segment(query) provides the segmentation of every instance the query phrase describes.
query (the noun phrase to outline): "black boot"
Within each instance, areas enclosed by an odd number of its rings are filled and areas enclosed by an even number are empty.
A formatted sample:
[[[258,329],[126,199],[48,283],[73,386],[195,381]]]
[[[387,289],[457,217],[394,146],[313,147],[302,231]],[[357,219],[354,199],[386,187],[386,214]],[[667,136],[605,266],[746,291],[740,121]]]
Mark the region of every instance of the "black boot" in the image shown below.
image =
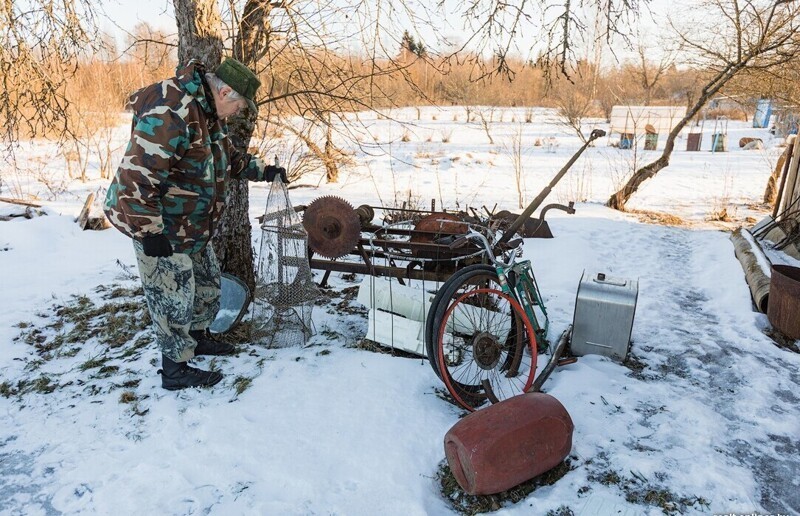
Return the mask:
[[[235,347],[231,344],[219,341],[213,338],[209,330],[191,330],[188,334],[198,342],[193,354],[197,355],[231,355],[235,353]]]
[[[158,373],[162,375],[162,388],[169,390],[177,390],[192,387],[210,387],[220,382],[223,376],[220,372],[206,371],[191,367],[186,362],[175,362],[163,355],[162,356],[162,369],[158,369]]]

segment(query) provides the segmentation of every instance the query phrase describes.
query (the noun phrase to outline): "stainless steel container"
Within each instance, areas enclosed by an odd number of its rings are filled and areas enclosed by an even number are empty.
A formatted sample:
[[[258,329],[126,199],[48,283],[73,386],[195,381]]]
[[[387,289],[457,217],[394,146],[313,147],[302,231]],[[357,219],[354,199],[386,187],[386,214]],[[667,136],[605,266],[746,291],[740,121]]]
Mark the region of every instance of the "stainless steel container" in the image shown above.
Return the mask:
[[[610,277],[603,273],[588,275],[583,271],[576,298],[571,345],[571,350],[574,355],[599,354],[621,361],[625,359],[629,350],[631,333],[638,296],[638,280],[616,278]]]

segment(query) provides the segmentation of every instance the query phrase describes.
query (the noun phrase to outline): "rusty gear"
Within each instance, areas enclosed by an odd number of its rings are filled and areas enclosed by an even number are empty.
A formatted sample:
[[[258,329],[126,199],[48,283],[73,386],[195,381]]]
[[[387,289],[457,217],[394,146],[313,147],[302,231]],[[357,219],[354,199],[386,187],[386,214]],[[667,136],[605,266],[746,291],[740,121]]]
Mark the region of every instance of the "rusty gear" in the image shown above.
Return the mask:
[[[305,210],[303,216],[303,225],[308,234],[309,247],[313,252],[328,258],[337,258],[345,255],[352,251],[360,238],[360,223],[359,218],[352,206],[346,201],[340,198],[332,196],[325,196],[315,199]]]
[[[373,208],[368,205],[361,205],[355,210],[358,217],[362,225],[362,226],[371,223],[374,218],[375,214]]]

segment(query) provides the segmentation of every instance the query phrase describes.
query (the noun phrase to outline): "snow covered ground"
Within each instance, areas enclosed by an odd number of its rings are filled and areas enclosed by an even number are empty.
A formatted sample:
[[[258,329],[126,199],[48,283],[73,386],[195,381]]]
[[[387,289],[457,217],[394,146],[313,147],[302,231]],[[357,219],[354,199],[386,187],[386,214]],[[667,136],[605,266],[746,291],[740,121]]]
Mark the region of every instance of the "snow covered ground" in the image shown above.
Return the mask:
[[[326,301],[313,309],[317,333],[304,348],[269,349],[247,344],[236,357],[197,360],[201,366],[220,368],[226,378],[212,390],[164,391],[155,372],[158,353],[142,326],[143,314],[131,242],[115,230],[81,232],[73,221],[87,193],[107,184],[91,169],[89,183],[70,181],[55,149],[42,142],[24,149],[17,170],[4,169],[1,196],[24,195],[39,197],[46,215],[0,222],[0,514],[226,514],[446,515],[457,511],[441,492],[438,477],[444,457],[442,438],[464,412],[441,398],[444,387],[425,360],[371,352],[358,346],[367,331],[365,311],[352,298],[360,279],[333,273]],[[614,514],[800,512],[800,393],[800,355],[777,347],[767,335],[769,321],[752,309],[748,288],[725,229],[757,221],[768,213],[759,201],[781,149],[766,131],[731,122],[728,153],[688,152],[680,139],[670,165],[633,197],[629,207],[681,216],[683,226],[653,225],[601,205],[635,164],[649,163],[658,152],[621,150],[608,145],[619,136],[603,138],[580,159],[546,202],[578,201],[576,214],[548,213],[555,239],[526,240],[525,257],[532,260],[551,319],[551,340],[571,323],[577,286],[583,270],[639,280],[639,297],[633,332],[632,360],[625,366],[595,355],[556,370],[544,388],[564,404],[576,424],[568,472],[552,485],[540,487],[517,503],[500,502],[499,515]],[[488,135],[479,121],[467,122],[465,108],[401,110],[391,120],[362,115],[363,125],[353,126],[361,145],[341,143],[354,157],[336,184],[322,184],[319,175],[303,177],[290,193],[294,204],[305,204],[322,195],[339,195],[353,204],[396,206],[409,199],[420,206],[493,208],[517,211],[519,193],[527,205],[581,144],[545,110],[536,110],[533,123],[524,123],[525,109],[495,109]],[[263,214],[269,185],[251,185],[251,216]],[[520,132],[524,186],[515,187],[513,139]],[[741,151],[736,144],[741,136],[763,137],[766,150]],[[724,207],[735,220],[729,223],[708,220]],[[269,147],[287,161],[289,143]],[[126,123],[117,132],[119,147],[125,144]],[[2,215],[21,209],[2,204]],[[772,259],[799,266],[782,254]]]

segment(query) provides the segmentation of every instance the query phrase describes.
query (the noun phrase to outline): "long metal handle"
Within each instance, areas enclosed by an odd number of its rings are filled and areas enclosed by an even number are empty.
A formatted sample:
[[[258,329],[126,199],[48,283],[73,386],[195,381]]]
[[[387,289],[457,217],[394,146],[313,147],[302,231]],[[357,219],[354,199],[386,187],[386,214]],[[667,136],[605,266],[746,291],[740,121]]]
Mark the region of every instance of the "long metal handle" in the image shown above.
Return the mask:
[[[512,224],[504,233],[498,241],[496,245],[506,243],[517,231],[539,206],[550,193],[552,189],[562,178],[580,156],[591,143],[598,138],[605,136],[606,132],[600,129],[594,129],[591,133],[587,141],[570,159],[551,181],[539,194],[516,220]]]
[[[572,330],[572,325],[569,325],[565,331],[562,334],[552,354],[550,359],[545,367],[536,379],[528,392],[540,392],[542,386],[558,364],[561,356],[566,348],[567,343],[569,342]]]

